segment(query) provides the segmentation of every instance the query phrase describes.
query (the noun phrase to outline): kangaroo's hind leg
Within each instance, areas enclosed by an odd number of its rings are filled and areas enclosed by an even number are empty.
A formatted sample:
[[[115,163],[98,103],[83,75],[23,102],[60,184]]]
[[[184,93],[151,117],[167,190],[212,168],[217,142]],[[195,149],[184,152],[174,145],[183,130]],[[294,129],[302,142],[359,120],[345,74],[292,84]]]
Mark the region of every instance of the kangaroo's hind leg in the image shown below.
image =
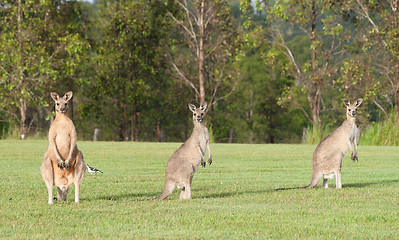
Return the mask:
[[[323,177],[323,188],[328,188],[328,179],[330,179],[334,177],[335,173],[331,173],[329,174],[324,174]]]
[[[68,189],[62,189],[58,187],[57,188],[57,201],[66,201],[68,192]]]
[[[79,203],[79,195],[80,187],[84,178],[86,169],[86,166],[83,159],[83,155],[81,151],[78,151],[76,162],[75,170],[74,175],[75,194],[75,202],[78,203]]]
[[[179,200],[180,199],[191,199],[191,184],[189,183],[185,183],[183,188],[181,188],[181,192]]]
[[[182,190],[180,197],[180,199],[191,199],[191,185],[194,174],[194,172],[192,172],[188,178],[188,179],[184,181],[184,191]]]
[[[53,166],[52,168],[51,160],[47,155],[47,151],[44,155],[43,161],[41,166],[40,168],[43,180],[44,180],[48,190],[48,204],[52,204],[53,202],[53,193],[54,177]]]
[[[324,178],[323,181],[323,188],[327,189],[328,187],[328,178]]]
[[[341,169],[338,169],[335,174],[336,176],[336,187],[337,189],[341,189],[342,188],[341,175]]]

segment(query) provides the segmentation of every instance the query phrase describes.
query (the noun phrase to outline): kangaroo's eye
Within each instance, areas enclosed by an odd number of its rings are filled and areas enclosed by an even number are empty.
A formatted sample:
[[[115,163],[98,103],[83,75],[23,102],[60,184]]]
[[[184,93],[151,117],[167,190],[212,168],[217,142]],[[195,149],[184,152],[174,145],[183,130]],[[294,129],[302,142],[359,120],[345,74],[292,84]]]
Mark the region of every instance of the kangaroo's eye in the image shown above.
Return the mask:
[[[67,106],[69,104],[67,103],[64,105]]]
[[[192,115],[196,116],[198,114],[195,113]]]
[[[59,106],[59,103],[55,104],[58,106]]]
[[[351,110],[352,109],[348,109],[349,113]]]
[[[203,114],[205,113],[201,113],[201,116],[205,115]]]

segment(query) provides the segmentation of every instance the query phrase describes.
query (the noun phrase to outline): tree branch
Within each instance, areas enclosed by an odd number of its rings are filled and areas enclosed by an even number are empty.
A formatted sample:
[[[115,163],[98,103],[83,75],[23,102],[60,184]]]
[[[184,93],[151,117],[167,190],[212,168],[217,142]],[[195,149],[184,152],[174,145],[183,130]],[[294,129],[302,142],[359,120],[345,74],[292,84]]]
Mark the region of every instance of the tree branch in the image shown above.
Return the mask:
[[[208,58],[222,43],[224,40],[232,35],[238,31],[236,30],[232,32],[227,35],[225,35],[219,39],[219,40],[211,50],[204,58],[204,60]]]
[[[379,35],[380,32],[377,26],[371,18],[368,13],[368,10],[367,9],[360,0],[357,0],[357,3],[359,7],[360,7],[363,12],[361,13],[360,11],[360,14],[364,16],[370,23]],[[385,44],[383,45],[387,46],[387,44],[385,40],[383,39],[380,40]]]
[[[182,78],[186,83],[188,85],[193,88],[195,92],[198,97],[200,96],[199,92],[195,86],[190,80],[185,77],[185,76],[176,65],[172,60],[172,64],[175,69],[177,72]]]
[[[380,105],[375,97],[373,98],[372,99],[373,103],[379,108],[380,108],[380,109],[385,115],[388,120],[389,118],[389,116],[386,110]]]
[[[171,14],[168,10],[167,13],[175,22],[176,23],[180,26],[188,33],[191,38],[196,39],[195,34],[195,33],[190,31],[187,27],[173,16],[173,14]]]

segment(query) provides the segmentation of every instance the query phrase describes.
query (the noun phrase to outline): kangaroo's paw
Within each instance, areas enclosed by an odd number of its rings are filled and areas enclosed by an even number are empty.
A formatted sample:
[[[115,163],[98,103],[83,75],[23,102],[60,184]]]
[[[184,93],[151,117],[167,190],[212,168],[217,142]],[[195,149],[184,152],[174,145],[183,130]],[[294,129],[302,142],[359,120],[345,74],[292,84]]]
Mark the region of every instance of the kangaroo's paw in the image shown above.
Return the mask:
[[[204,158],[201,158],[201,163],[202,167],[205,167],[206,165],[206,161],[205,163]]]
[[[71,162],[70,161],[66,161],[64,164],[64,168],[67,170],[69,170],[71,166]]]
[[[208,162],[210,166],[212,163],[212,157],[211,155],[208,159]]]
[[[58,162],[58,166],[61,170],[62,169],[65,167],[65,163],[61,160],[59,160]]]
[[[352,160],[357,162],[358,160],[357,154],[353,154],[353,151],[351,154],[351,158]]]

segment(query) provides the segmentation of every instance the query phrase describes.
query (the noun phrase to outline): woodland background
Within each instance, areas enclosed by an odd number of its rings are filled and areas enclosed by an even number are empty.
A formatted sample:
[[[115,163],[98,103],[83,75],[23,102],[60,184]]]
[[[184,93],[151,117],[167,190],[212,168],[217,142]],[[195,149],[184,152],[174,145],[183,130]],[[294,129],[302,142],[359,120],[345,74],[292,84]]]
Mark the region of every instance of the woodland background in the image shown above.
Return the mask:
[[[45,138],[54,115],[54,105],[50,95],[51,90],[63,94],[71,89],[75,93],[69,111],[77,129],[79,140],[92,140],[95,129],[99,130],[98,141],[184,141],[191,133],[193,125],[187,103],[208,102],[209,110],[206,120],[214,142],[245,143],[316,143],[345,119],[345,109],[341,99],[347,98],[352,101],[361,97],[365,100],[359,110],[357,123],[362,130],[362,140],[365,144],[384,145],[398,145],[399,83],[399,13],[397,0],[379,1],[347,0],[331,1],[305,0],[301,1],[287,0],[262,1],[214,0],[158,0],[114,1],[96,0],[92,3],[70,0],[1,0],[0,5],[0,138]]]

